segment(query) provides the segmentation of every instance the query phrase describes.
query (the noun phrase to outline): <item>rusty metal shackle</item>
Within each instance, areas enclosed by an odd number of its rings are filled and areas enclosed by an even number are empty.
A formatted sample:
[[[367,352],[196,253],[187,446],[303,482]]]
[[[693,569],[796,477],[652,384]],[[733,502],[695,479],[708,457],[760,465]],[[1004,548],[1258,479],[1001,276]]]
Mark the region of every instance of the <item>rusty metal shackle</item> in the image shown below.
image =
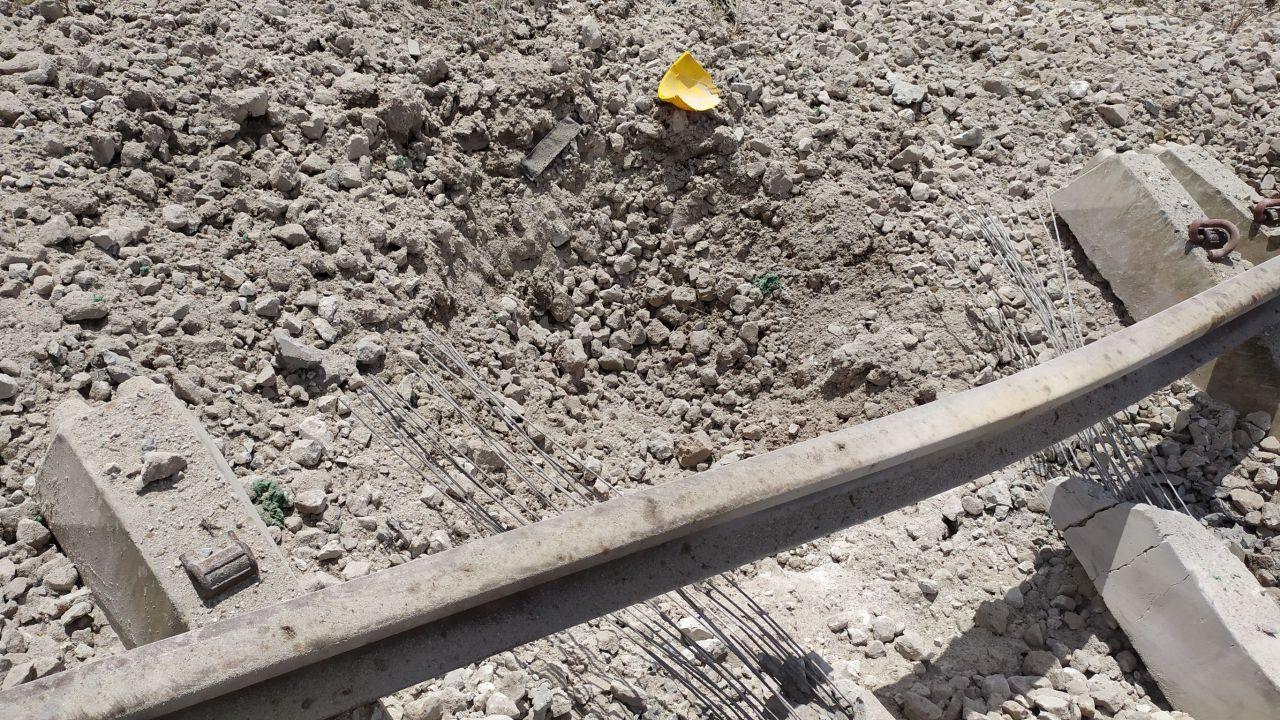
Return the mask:
[[[1234,223],[1221,219],[1205,219],[1192,222],[1188,225],[1189,243],[1205,246],[1209,258],[1216,260],[1223,259],[1234,250],[1240,239],[1240,232]]]
[[[1256,223],[1271,226],[1280,225],[1280,197],[1275,198],[1264,199],[1253,206],[1253,218]]]

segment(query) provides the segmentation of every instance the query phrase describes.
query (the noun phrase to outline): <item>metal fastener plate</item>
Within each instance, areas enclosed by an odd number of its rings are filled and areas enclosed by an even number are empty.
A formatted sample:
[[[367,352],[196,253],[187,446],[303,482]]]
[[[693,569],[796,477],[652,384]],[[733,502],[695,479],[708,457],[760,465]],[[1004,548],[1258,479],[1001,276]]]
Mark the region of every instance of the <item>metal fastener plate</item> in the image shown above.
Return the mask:
[[[197,553],[184,553],[178,558],[191,578],[196,589],[201,598],[210,599],[248,580],[255,580],[258,575],[258,564],[249,546],[238,539],[233,532],[228,532],[229,544],[203,557]]]

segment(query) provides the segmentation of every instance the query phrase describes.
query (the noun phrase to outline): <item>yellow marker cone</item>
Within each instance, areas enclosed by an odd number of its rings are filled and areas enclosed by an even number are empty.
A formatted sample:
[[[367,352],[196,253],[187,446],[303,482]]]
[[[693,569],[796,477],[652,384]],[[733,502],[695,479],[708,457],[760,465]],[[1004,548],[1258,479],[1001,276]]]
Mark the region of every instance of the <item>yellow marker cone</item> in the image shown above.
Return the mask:
[[[657,94],[659,100],[670,103],[684,110],[698,112],[710,110],[720,103],[719,90],[710,75],[696,59],[688,52],[684,52],[667,70],[659,84]]]

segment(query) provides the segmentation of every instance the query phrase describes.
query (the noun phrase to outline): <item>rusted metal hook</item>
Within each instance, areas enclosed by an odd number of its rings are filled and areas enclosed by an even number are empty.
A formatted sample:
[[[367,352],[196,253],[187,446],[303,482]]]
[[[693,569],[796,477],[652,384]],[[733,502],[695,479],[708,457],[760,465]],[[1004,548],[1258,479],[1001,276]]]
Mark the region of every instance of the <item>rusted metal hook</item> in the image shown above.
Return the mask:
[[[1263,225],[1272,226],[1280,225],[1280,197],[1267,199],[1262,200],[1253,206],[1253,217],[1255,222]]]
[[[1192,222],[1188,227],[1189,241],[1193,244],[1205,246],[1209,258],[1216,260],[1223,259],[1234,250],[1240,239],[1240,233],[1236,225],[1229,221],[1221,219],[1206,219]]]

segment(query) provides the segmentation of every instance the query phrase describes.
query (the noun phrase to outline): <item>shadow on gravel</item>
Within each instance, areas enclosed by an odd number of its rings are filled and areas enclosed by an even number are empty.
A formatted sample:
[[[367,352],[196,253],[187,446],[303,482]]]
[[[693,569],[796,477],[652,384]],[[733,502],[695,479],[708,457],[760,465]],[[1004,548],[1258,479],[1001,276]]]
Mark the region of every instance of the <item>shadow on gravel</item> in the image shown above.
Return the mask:
[[[1155,695],[1142,698],[1147,704],[1165,704],[1138,659],[1073,555],[1066,549],[1040,549],[1034,560],[1034,574],[1002,596],[983,602],[972,617],[955,617],[963,631],[942,649],[931,648],[911,638],[909,631],[884,650],[910,657],[918,651],[926,654],[913,663],[913,672],[873,692],[892,713],[915,720],[939,720],[993,712],[1015,717],[1072,717],[1089,716],[1091,708],[1108,717],[1139,701],[1118,681],[1122,678]],[[950,602],[945,592],[932,599],[934,604]]]

